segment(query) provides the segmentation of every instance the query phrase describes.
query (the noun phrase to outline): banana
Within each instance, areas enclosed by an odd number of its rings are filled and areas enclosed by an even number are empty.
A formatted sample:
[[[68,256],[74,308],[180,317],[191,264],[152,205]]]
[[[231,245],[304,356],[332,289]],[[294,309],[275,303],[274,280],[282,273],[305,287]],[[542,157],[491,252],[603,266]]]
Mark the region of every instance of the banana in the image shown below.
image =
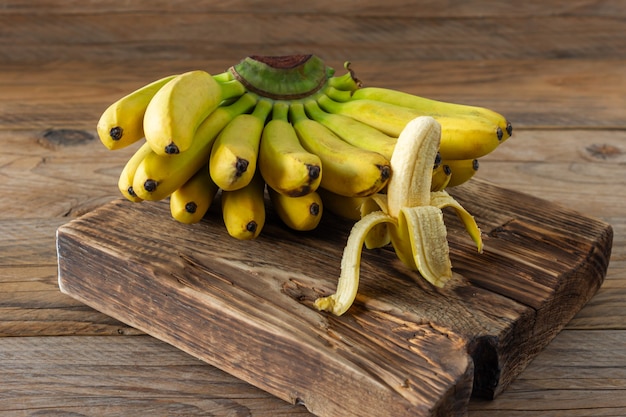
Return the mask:
[[[245,187],[231,191],[222,191],[221,198],[223,220],[229,235],[237,239],[244,240],[254,239],[259,235],[265,223],[266,218],[264,193],[265,183],[259,173],[253,177],[253,178]]]
[[[170,195],[170,209],[172,217],[179,222],[186,224],[191,224],[199,222],[204,216],[208,210],[218,190],[217,186],[210,177],[207,165],[203,165],[188,181]]]
[[[306,112],[310,118],[322,124],[342,139],[350,144],[359,148],[375,152],[382,154],[385,158],[390,159],[396,143],[396,138],[390,136],[377,129],[352,118],[341,114],[334,114],[323,111],[319,106],[317,102],[311,100],[304,104]]]
[[[149,103],[157,92],[177,75],[172,75],[160,79],[140,88],[129,94],[121,98],[109,106],[102,114],[97,124],[97,132],[101,141],[108,149],[113,150],[120,149],[138,141],[144,137],[143,120],[146,109]]]
[[[479,161],[476,159],[470,159],[466,160],[446,160],[441,162],[445,164],[450,167],[451,173],[451,177],[449,183],[446,185],[449,187],[453,187],[461,184],[471,179],[475,175],[478,170],[479,166]]]
[[[331,191],[346,196],[366,196],[377,192],[385,186],[391,174],[389,161],[379,153],[361,149],[349,144],[341,139],[320,123],[312,120],[307,117],[302,103],[292,103],[290,107],[291,120],[303,147],[308,151],[317,155],[321,159],[323,174],[319,185]]]
[[[207,72],[200,70],[196,70],[180,74],[161,88],[154,96],[147,106],[143,121],[143,127],[146,139],[151,145],[154,152],[160,155],[173,154],[186,151],[191,145],[197,128],[224,100],[241,96],[245,93],[245,88],[237,80],[222,83],[218,82]]]
[[[296,197],[286,196],[268,187],[268,192],[273,206],[281,220],[290,228],[297,231],[307,231],[315,229],[318,225],[322,217],[323,207],[322,199],[318,193],[314,191],[302,196]]]
[[[472,159],[481,157],[493,151],[500,144],[503,137],[502,132],[496,125],[482,118],[473,118],[469,116],[432,115],[440,123],[442,132],[439,152],[444,159]],[[338,102],[325,95],[317,98],[321,108],[330,113],[341,114],[348,116],[378,129],[390,136],[398,137],[408,122],[421,115],[419,111],[393,104],[366,99],[354,99],[344,102]]]
[[[302,147],[294,128],[288,120],[288,114],[289,104],[283,101],[276,101],[274,105],[272,117],[263,130],[259,152],[258,167],[264,179],[269,187],[283,194],[295,197],[304,195],[316,190],[320,184],[322,172],[320,158]]]
[[[337,194],[320,187],[317,191],[322,199],[325,209],[338,216],[349,220],[358,221],[361,217],[361,207],[370,197],[348,197]]]
[[[431,191],[441,191],[445,189],[449,185],[452,175],[452,171],[449,166],[444,163],[441,163],[433,169],[431,184]]]
[[[161,155],[152,152],[141,162],[136,171],[133,181],[133,189],[138,196],[145,200],[160,200],[168,196],[182,185],[208,161],[214,140],[225,126],[238,115],[252,110],[256,103],[256,98],[246,93],[231,105],[218,107],[198,128],[194,136],[191,147],[186,151],[179,154]]]
[[[209,171],[213,180],[222,190],[231,191],[241,188],[248,184],[255,173],[261,138],[265,122],[272,109],[272,102],[265,99],[259,99],[252,114],[242,114],[237,116],[224,128],[215,141],[212,148],[209,161]]]
[[[393,175],[389,182],[386,194],[375,194],[369,200],[368,207],[362,207],[362,218],[355,223],[349,235],[342,257],[341,270],[336,293],[316,300],[314,305],[321,310],[327,310],[337,315],[343,314],[355,300],[359,281],[359,266],[363,244],[379,247],[391,242],[398,258],[408,267],[419,272],[420,276],[435,286],[442,287],[452,276],[447,234],[442,208],[453,207],[477,246],[478,252],[482,252],[482,241],[479,229],[474,219],[460,204],[444,191],[431,192],[431,177],[440,139],[441,127],[433,117],[425,116],[410,121],[400,135],[391,160]]]
[[[468,116],[474,118],[484,118],[495,124],[500,130],[498,134],[502,136],[501,142],[505,140],[512,135],[512,125],[500,114],[492,110],[482,107],[445,102],[426,98],[395,90],[377,87],[367,87],[356,90],[352,95],[352,98],[357,100],[362,99],[374,100],[410,108],[418,111],[425,115],[439,116],[440,115],[449,115]]]
[[[148,143],[144,143],[130,158],[125,165],[120,175],[118,182],[118,187],[123,196],[132,202],[144,201],[135,194],[133,187],[133,179],[138,166],[148,154],[152,153],[152,150]]]

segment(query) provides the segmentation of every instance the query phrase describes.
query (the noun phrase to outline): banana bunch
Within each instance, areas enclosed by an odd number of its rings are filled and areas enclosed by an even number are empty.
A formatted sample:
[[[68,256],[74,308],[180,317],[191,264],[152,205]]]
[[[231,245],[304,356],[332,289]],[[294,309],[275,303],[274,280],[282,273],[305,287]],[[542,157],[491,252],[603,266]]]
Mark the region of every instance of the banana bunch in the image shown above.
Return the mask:
[[[325,207],[334,214],[358,221],[370,211],[384,212],[388,206],[381,196],[388,195],[397,183],[393,158],[407,151],[409,145],[400,145],[400,139],[410,121],[426,116],[440,127],[435,152],[415,154],[400,169],[419,163],[421,175],[427,179],[429,192],[444,193],[445,189],[468,181],[477,171],[479,158],[493,151],[512,134],[512,127],[503,116],[486,108],[436,101],[389,89],[362,86],[347,62],[344,75],[338,75],[315,55],[280,56],[251,56],[215,76],[201,70],[172,75],[155,81],[121,98],[106,108],[97,125],[98,136],[108,149],[117,150],[142,141],[123,169],[118,182],[120,193],[133,202],[169,199],[172,217],[183,223],[199,223],[216,199],[220,198],[223,221],[229,234],[238,239],[253,239],[259,235],[265,223],[266,209],[270,206],[287,227],[299,231],[312,230],[319,224]],[[392,242],[387,225],[382,222],[364,234],[364,241],[369,248]],[[410,181],[402,187],[413,187],[416,183]],[[400,192],[414,196],[409,188]],[[407,207],[416,205],[409,200]]]

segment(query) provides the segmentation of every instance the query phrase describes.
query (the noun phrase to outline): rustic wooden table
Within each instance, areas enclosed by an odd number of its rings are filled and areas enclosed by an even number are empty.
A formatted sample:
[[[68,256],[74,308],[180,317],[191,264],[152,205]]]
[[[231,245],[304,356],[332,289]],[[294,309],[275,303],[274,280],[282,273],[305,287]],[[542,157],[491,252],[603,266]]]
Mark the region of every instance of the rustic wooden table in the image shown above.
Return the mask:
[[[626,180],[626,7],[622,1],[528,1],[512,5],[482,1],[416,2],[334,2],[323,0],[305,2],[184,1],[82,2],[4,0],[0,6],[0,204],[0,415],[83,415],[96,416],[185,415],[249,416],[310,415],[304,407],[285,403],[170,346],[91,309],[58,291],[55,231],[61,225],[119,197],[116,185],[118,173],[131,151],[108,152],[95,137],[95,123],[106,105],[129,91],[163,75],[198,68],[219,72],[249,54],[277,55],[314,52],[337,69],[348,59],[366,84],[395,88],[437,99],[483,105],[505,114],[515,124],[514,138],[483,160],[478,176],[493,183],[562,204],[612,224],[615,233],[612,256],[606,280],[600,291],[503,394],[493,401],[471,400],[470,417],[563,416],[626,416]]]

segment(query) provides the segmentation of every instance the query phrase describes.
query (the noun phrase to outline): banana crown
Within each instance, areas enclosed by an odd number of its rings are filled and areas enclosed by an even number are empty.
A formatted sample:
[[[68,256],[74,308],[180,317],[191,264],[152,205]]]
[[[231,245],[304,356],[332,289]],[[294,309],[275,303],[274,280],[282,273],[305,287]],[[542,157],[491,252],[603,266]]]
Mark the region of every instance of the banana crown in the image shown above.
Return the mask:
[[[492,152],[513,134],[511,125],[500,113],[481,107],[442,102],[380,87],[364,87],[346,61],[344,74],[338,75],[314,54],[285,56],[250,56],[217,75],[194,70],[161,78],[119,99],[105,110],[96,127],[104,146],[114,151],[140,142],[119,177],[120,192],[132,202],[170,198],[172,218],[186,224],[201,222],[217,194],[221,195],[223,216],[228,235],[241,240],[258,237],[265,221],[265,204],[273,205],[285,225],[296,230],[310,230],[318,226],[325,205],[328,212],[356,221],[344,251],[336,294],[316,300],[316,308],[342,315],[354,301],[358,285],[360,256],[363,244],[370,248],[392,245],[399,259],[435,286],[443,286],[452,275],[442,208],[454,208],[481,252],[481,234],[474,219],[445,189],[468,182],[478,171],[478,158]]]

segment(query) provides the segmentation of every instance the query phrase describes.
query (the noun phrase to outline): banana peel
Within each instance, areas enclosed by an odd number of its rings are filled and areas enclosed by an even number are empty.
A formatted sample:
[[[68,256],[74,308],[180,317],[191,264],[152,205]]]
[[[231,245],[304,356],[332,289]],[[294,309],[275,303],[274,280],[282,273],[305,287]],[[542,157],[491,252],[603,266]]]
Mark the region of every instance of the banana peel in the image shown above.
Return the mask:
[[[441,135],[441,127],[435,119],[429,116],[421,116],[409,122],[400,135],[391,159],[392,176],[389,181],[386,194],[374,194],[361,208],[362,218],[354,225],[349,235],[342,257],[340,277],[334,294],[316,299],[315,305],[319,310],[328,311],[336,315],[343,315],[354,302],[358,291],[361,254],[364,243],[368,248],[385,246],[390,241],[397,256],[408,267],[419,272],[422,277],[435,286],[443,287],[453,275],[442,209],[448,207],[454,209],[481,253],[483,249],[481,232],[473,216],[445,191],[431,191],[432,167],[438,151]]]

